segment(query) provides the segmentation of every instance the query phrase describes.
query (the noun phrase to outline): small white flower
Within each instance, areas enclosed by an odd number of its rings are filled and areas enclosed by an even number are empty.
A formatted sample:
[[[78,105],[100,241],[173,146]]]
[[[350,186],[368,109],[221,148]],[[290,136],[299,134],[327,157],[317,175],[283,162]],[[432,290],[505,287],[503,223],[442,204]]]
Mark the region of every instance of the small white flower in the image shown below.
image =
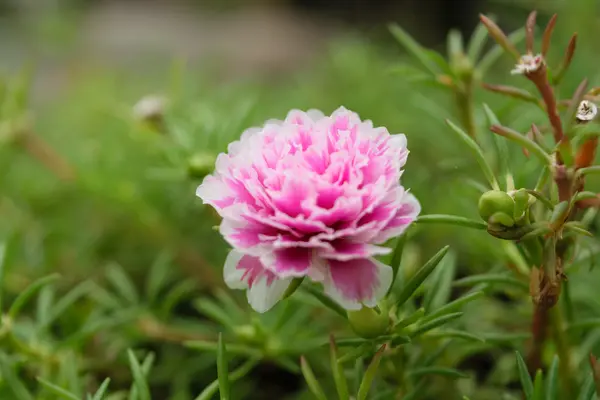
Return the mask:
[[[544,59],[541,54],[535,55],[530,54],[526,54],[521,57],[519,61],[511,72],[512,75],[518,74],[525,75],[530,73],[535,72],[541,68],[544,64]]]
[[[593,103],[587,100],[583,100],[579,105],[577,111],[576,118],[580,121],[591,121],[597,116],[598,110],[597,106]]]

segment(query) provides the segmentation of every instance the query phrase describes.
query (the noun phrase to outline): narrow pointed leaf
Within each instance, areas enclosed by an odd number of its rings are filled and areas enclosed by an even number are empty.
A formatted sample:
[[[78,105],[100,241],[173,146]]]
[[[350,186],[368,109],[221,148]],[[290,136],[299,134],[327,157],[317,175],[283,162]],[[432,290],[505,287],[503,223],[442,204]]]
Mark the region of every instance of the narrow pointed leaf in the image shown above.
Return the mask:
[[[425,315],[425,310],[424,308],[420,308],[407,317],[403,319],[401,319],[394,327],[394,331],[398,331],[417,322],[418,321]]]
[[[310,294],[322,304],[339,315],[346,319],[347,319],[347,314],[345,310],[340,306],[323,293],[321,292],[315,287],[311,285],[305,285],[303,288],[306,292]]]
[[[559,377],[558,376],[559,358],[555,355],[553,358],[553,360],[548,372],[546,379],[546,400],[559,400],[558,391],[558,381]]]
[[[153,263],[151,267],[145,283],[145,290],[148,301],[152,303],[158,298],[160,292],[168,282],[169,270],[171,261],[171,257],[170,253],[162,252]]]
[[[422,367],[418,368],[415,368],[409,371],[407,375],[414,377],[419,377],[433,375],[445,377],[453,379],[468,378],[468,375],[458,370],[452,368],[438,367]]]
[[[230,389],[228,363],[226,347],[223,341],[222,337],[222,333],[219,333],[218,340],[217,365],[218,376],[219,386],[219,391],[221,400],[230,400]]]
[[[62,315],[68,308],[74,304],[80,299],[85,296],[90,292],[91,286],[90,281],[85,281],[75,287],[70,291],[59,299],[54,305],[51,309],[49,315],[44,321],[44,325],[46,326],[50,324]]]
[[[240,367],[229,374],[229,379],[231,383],[242,378],[248,374],[259,362],[259,359],[250,359],[240,366]],[[218,379],[215,380],[209,385],[197,396],[195,400],[209,400],[213,398],[214,394],[218,391],[219,385]]]
[[[529,15],[527,19],[525,27],[526,37],[526,49],[527,53],[533,53],[534,41],[534,35],[536,23],[537,13],[534,9]]]
[[[344,370],[342,364],[338,362],[338,355],[337,348],[333,334],[330,337],[330,364],[332,372],[333,372],[334,380],[339,400],[349,400],[348,384],[346,378],[344,374]]]
[[[483,337],[473,334],[469,332],[454,330],[444,330],[442,331],[436,331],[427,333],[427,337],[438,338],[452,338],[461,339],[469,341],[481,342],[482,343],[486,341]]]
[[[537,370],[537,372],[535,376],[533,387],[533,397],[532,395],[533,400],[543,400],[544,398],[544,394],[543,375],[542,370]]]
[[[553,85],[558,85],[562,80],[572,61],[576,47],[577,43],[577,32],[571,38],[568,44],[562,63],[554,75],[553,81]]]
[[[4,279],[6,266],[8,257],[7,256],[7,247],[6,243],[0,243],[0,313],[2,310],[2,305],[3,307],[2,298],[2,294],[4,286]]]
[[[391,291],[398,276],[398,272],[402,261],[402,256],[405,245],[407,241],[407,237],[406,233],[397,239],[397,242],[392,254],[390,264],[393,272],[393,276],[392,283],[390,287],[389,291]]]
[[[385,351],[386,345],[384,344],[378,351],[374,356],[371,362],[364,373],[363,378],[360,384],[356,400],[365,400],[368,398],[368,394],[375,379],[380,362],[384,351]]]
[[[467,52],[469,58],[473,63],[477,62],[483,50],[488,34],[487,29],[483,23],[479,22],[472,35],[470,39],[468,47]],[[494,18],[487,17],[491,20]]]
[[[4,354],[0,354],[0,370],[3,380],[6,384],[14,396],[13,399],[26,400],[34,400],[34,398],[25,385],[17,375],[15,372],[14,368]]]
[[[301,370],[307,384],[310,390],[313,394],[318,400],[328,400],[321,386],[317,380],[309,364],[305,358],[301,357],[300,361],[301,365]]]
[[[67,390],[59,386],[45,380],[39,377],[36,379],[46,388],[61,399],[72,400],[80,400],[80,398],[74,394]]]
[[[493,142],[496,150],[498,161],[500,174],[505,176],[509,175],[510,170],[509,167],[509,152],[507,142],[502,138],[496,135],[492,135]],[[498,118],[488,105],[484,103],[483,106],[487,121],[489,126],[494,125],[500,125],[500,122]]]
[[[515,352],[516,356],[518,372],[520,381],[526,398],[526,400],[533,400],[533,392],[534,390],[533,383],[529,374],[524,360],[519,352]]]
[[[302,278],[297,278],[293,279],[283,296],[282,299],[286,299],[290,297],[300,286],[304,280],[304,277],[300,277]]]
[[[99,387],[98,389],[93,396],[91,400],[103,400],[106,392],[110,383],[110,378],[106,378]]]
[[[487,230],[487,226],[484,222],[463,217],[450,215],[431,214],[429,215],[423,215],[418,217],[416,223],[422,223],[445,224],[471,228],[483,230]]]
[[[557,16],[557,14],[554,14],[549,21],[547,25],[543,34],[541,53],[545,58],[550,48],[552,34],[554,30],[556,22]]]
[[[449,246],[446,246],[437,253],[422,267],[410,278],[400,293],[397,300],[397,305],[400,306],[406,302],[419,287],[423,282],[431,273],[445,256],[449,249]]]
[[[510,40],[494,21],[484,15],[480,15],[480,20],[482,24],[486,27],[490,36],[501,46],[503,50],[517,60],[519,59],[520,55],[518,51]]]
[[[522,100],[526,102],[534,104],[537,106],[541,106],[539,99],[529,92],[527,90],[511,86],[482,83],[482,87],[487,90],[491,92],[500,94],[516,99]]]
[[[137,391],[137,398],[140,400],[151,400],[151,396],[149,387],[144,373],[136,357],[130,348],[127,352],[130,367],[133,375],[135,388]]]
[[[58,274],[54,274],[41,278],[35,281],[31,284],[21,293],[18,296],[13,302],[8,312],[9,316],[14,319],[22,308],[32,296],[34,296],[40,289],[49,284],[57,280],[61,276]]]
[[[448,314],[440,317],[418,326],[416,330],[410,333],[409,336],[411,339],[424,334],[429,331],[446,324],[457,319],[461,317],[465,313],[459,312],[456,313]]]
[[[485,294],[481,291],[475,291],[477,292],[470,293],[449,303],[438,309],[434,311],[430,314],[423,318],[422,322],[425,323],[447,314],[453,313],[458,311],[465,305],[483,296]]]
[[[540,146],[532,140],[518,132],[506,127],[498,125],[492,125],[490,129],[491,131],[512,141],[516,143],[530,152],[541,160],[544,165],[552,165],[552,160],[549,154]]]
[[[472,286],[479,284],[503,284],[511,286],[521,289],[529,290],[528,283],[513,277],[503,274],[482,274],[467,277],[457,280],[453,284],[455,287]]]
[[[439,72],[437,65],[429,58],[422,46],[418,43],[405,31],[397,24],[391,24],[389,27],[391,33],[401,45],[423,65],[432,75],[437,76]]]
[[[491,168],[487,162],[482,150],[479,146],[469,135],[456,125],[447,119],[446,121],[447,124],[467,146],[473,155],[476,159],[486,178],[490,184],[493,189],[499,190],[499,185],[493,172]]]
[[[596,394],[594,381],[592,373],[589,373],[584,381],[579,395],[578,400],[592,400],[595,398],[595,394]]]
[[[123,298],[131,304],[137,304],[139,301],[139,297],[134,284],[129,277],[125,272],[119,265],[115,264],[111,264],[107,269],[106,276],[113,286]]]
[[[504,53],[504,49],[499,45],[498,45],[493,48],[487,53],[483,56],[477,67],[481,74],[485,76],[490,67],[497,63],[497,62]],[[526,29],[522,28],[517,30],[508,36],[509,39],[512,43],[516,44],[522,41],[525,37],[525,30]]]

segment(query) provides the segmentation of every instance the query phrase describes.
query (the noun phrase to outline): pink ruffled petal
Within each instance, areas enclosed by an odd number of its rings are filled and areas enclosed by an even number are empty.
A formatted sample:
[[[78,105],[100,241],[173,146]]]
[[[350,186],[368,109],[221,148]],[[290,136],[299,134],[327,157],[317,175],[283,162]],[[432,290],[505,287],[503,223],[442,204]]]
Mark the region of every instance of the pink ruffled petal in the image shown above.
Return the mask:
[[[373,307],[385,296],[391,285],[393,273],[392,268],[372,258],[370,259],[358,259],[347,261],[343,261],[329,260],[329,276],[324,283],[325,293],[347,310],[359,310],[364,305],[368,307]]]

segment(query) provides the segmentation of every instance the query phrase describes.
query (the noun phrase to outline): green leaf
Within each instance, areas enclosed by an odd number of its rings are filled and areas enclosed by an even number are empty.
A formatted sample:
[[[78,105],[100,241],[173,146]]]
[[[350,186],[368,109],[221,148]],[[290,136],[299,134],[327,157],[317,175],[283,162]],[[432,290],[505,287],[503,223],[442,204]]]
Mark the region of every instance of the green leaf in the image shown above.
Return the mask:
[[[149,387],[146,379],[145,374],[140,365],[135,355],[131,349],[128,349],[127,353],[130,366],[133,375],[134,381],[134,387],[137,392],[137,397],[130,396],[130,400],[134,400],[138,398],[141,400],[151,400],[151,396]],[[131,392],[133,395],[133,388]]]
[[[471,276],[467,277],[454,281],[453,286],[455,287],[472,286],[480,284],[488,284],[493,285],[498,284],[502,284],[518,288],[520,289],[529,290],[528,283],[513,277],[509,276],[505,274],[497,274],[484,274]]]
[[[549,210],[553,210],[554,208],[554,204],[546,197],[541,193],[539,191],[527,189],[524,189],[527,193],[533,196],[537,199],[541,201]]]
[[[401,264],[404,247],[407,241],[407,234],[405,233],[398,238],[392,254],[391,259],[390,265],[392,269],[393,273],[392,283],[390,286],[388,293],[392,290],[394,286],[394,282],[396,281]]]
[[[106,378],[99,387],[98,389],[93,396],[92,400],[103,400],[106,392],[110,383],[110,378]]]
[[[433,375],[441,376],[451,378],[451,379],[468,378],[468,375],[458,370],[452,368],[438,367],[421,367],[412,369],[407,374],[412,377],[419,377]]]
[[[259,359],[249,359],[237,369],[229,374],[229,381],[232,382],[239,380],[245,376],[259,363]],[[219,387],[218,378],[209,385],[197,396],[195,400],[210,400],[214,395],[217,391]]]
[[[558,376],[559,358],[555,355],[553,359],[552,363],[548,371],[548,374],[546,380],[546,400],[559,400],[558,393]]]
[[[80,400],[80,398],[74,394],[63,388],[45,380],[37,376],[37,380],[45,387],[54,394],[58,396],[63,399],[72,400]]]
[[[0,370],[3,380],[7,385],[10,390],[13,394],[15,399],[24,400],[34,400],[34,398],[25,385],[20,379],[16,373],[13,367],[10,363],[5,354],[0,354]]]
[[[490,128],[491,131],[503,137],[514,142],[520,146],[528,150],[532,154],[539,158],[544,166],[548,166],[552,165],[552,159],[548,153],[539,145],[537,143],[526,136],[510,128],[504,126],[498,125],[492,125]]]
[[[469,41],[467,52],[469,58],[473,63],[477,62],[480,56],[488,36],[487,30],[485,26],[480,22],[475,29]]]
[[[209,317],[215,321],[228,328],[233,329],[238,325],[222,307],[212,300],[205,298],[199,298],[193,302],[194,307],[201,313]]]
[[[468,332],[455,330],[445,330],[441,331],[436,331],[427,333],[427,337],[438,338],[453,338],[466,340],[470,341],[481,342],[485,342],[485,339],[482,337]]]
[[[439,72],[437,66],[428,56],[424,48],[397,24],[391,24],[388,29],[400,44],[422,64],[432,75],[437,76]]]
[[[464,227],[474,228],[475,229],[486,230],[487,226],[484,222],[463,217],[450,215],[431,214],[429,215],[422,215],[417,218],[416,223],[424,223],[445,224],[454,225]]]
[[[470,293],[449,303],[442,307],[436,310],[430,314],[423,318],[422,322],[425,323],[440,317],[441,316],[456,312],[461,309],[465,305],[483,296],[485,292],[479,291],[475,291],[477,292]]]
[[[148,302],[152,303],[157,299],[160,292],[164,287],[168,281],[167,279],[171,265],[172,258],[170,254],[166,252],[162,252],[157,258],[152,265],[146,280],[145,289]]]
[[[49,325],[58,318],[72,305],[78,300],[86,295],[90,292],[91,286],[89,281],[84,281],[75,287],[70,291],[66,294],[60,298],[50,310],[48,317],[44,321],[44,327]]]
[[[544,395],[543,376],[542,370],[537,370],[537,372],[534,381],[533,400],[543,400]]]
[[[479,334],[486,342],[496,344],[503,344],[515,342],[520,342],[528,340],[531,338],[531,333],[527,332],[521,333],[493,333]]]
[[[330,366],[333,373],[335,385],[339,400],[349,400],[350,398],[348,390],[348,386],[346,378],[344,374],[344,370],[342,364],[338,362],[338,355],[337,348],[333,334],[330,337]]]
[[[509,164],[509,150],[506,141],[502,138],[494,134],[492,137],[495,147],[497,155],[499,167],[500,174],[504,176],[508,175],[510,171]],[[501,125],[498,118],[488,105],[484,103],[483,106],[489,126],[496,125]]]
[[[321,386],[317,380],[309,364],[303,355],[300,360],[301,366],[301,370],[304,377],[310,390],[313,394],[318,400],[328,400]]]
[[[2,290],[4,287],[4,281],[5,271],[7,264],[7,247],[6,243],[2,242],[4,243],[0,243],[0,311],[1,313],[3,303],[2,302]]]
[[[578,400],[593,400],[595,397],[595,385],[592,373],[589,373],[586,378],[583,384],[579,395]]]
[[[177,284],[165,295],[161,297],[161,301],[160,314],[163,316],[168,316],[171,312],[174,306],[187,296],[188,296],[196,290],[197,284],[194,280],[190,279],[185,279]]]
[[[427,380],[425,379],[421,379],[417,385],[409,392],[403,397],[402,396],[402,400],[416,400],[423,399],[427,391],[426,389],[427,387]]]
[[[525,394],[526,400],[533,400],[533,392],[534,390],[533,383],[527,369],[527,367],[520,353],[515,351],[517,364],[518,372],[522,388]]]
[[[223,341],[222,337],[222,333],[219,333],[218,338],[217,366],[219,387],[219,391],[221,400],[230,400],[230,383],[228,378],[229,372],[227,354],[226,347]]]
[[[286,299],[290,297],[300,286],[304,280],[305,276],[300,278],[294,278],[285,292],[282,298],[282,299]]]
[[[424,308],[429,312],[442,306],[448,302],[452,288],[452,281],[453,281],[456,269],[456,256],[454,252],[449,252],[445,258],[440,262],[440,266],[433,272],[426,288],[423,303]]]
[[[347,320],[347,313],[342,307],[332,300],[327,296],[312,285],[307,285],[303,286],[304,291],[305,291],[311,295],[326,307],[333,311]]]
[[[113,286],[123,298],[131,304],[137,304],[139,301],[139,297],[136,289],[134,284],[124,271],[119,265],[115,264],[110,264],[107,269],[106,276]]]
[[[485,76],[490,67],[496,64],[499,59],[504,53],[504,49],[499,45],[496,45],[482,57],[481,60],[477,66],[478,70],[482,76]],[[522,28],[517,30],[508,36],[508,38],[512,43],[516,45],[525,38],[525,30],[526,29]]]
[[[476,142],[469,135],[456,125],[449,120],[446,120],[447,125],[451,128],[452,131],[456,133],[459,139],[465,144],[466,144],[470,151],[476,159],[486,178],[494,190],[499,190],[500,188],[497,180],[490,166],[487,162],[486,158],[482,150]]]
[[[427,332],[461,317],[465,313],[459,312],[456,313],[448,314],[435,319],[420,325],[412,332],[408,334],[411,339],[424,334]]]
[[[369,392],[373,383],[375,379],[380,362],[384,351],[385,351],[386,345],[384,344],[378,351],[374,356],[371,362],[367,368],[365,372],[361,381],[356,399],[359,400],[366,400]]]
[[[407,317],[403,319],[400,320],[394,327],[394,331],[398,331],[404,328],[413,324],[422,318],[425,314],[425,310],[424,308],[420,308]]]
[[[18,296],[13,302],[9,309],[8,314],[11,319],[15,318],[21,309],[32,296],[39,290],[45,286],[57,280],[61,276],[58,274],[53,274],[41,278],[35,281],[31,284],[21,293]]]
[[[448,252],[450,246],[446,246],[437,253],[420,269],[411,277],[403,288],[399,295],[396,303],[398,307],[405,303],[421,285],[436,267]]]

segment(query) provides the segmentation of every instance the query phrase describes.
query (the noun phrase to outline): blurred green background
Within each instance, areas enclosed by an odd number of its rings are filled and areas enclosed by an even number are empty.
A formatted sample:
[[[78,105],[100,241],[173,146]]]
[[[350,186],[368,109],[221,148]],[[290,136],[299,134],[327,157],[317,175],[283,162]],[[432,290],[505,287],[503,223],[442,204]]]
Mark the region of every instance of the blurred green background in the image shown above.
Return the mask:
[[[444,118],[458,119],[451,94],[423,84],[398,68],[402,65],[416,65],[388,33],[387,22],[398,22],[420,42],[444,53],[447,29],[458,27],[467,38],[478,23],[478,13],[493,13],[508,32],[521,26],[532,7],[539,10],[540,26],[556,12],[560,12],[550,62],[558,63],[572,31],[579,31],[578,53],[561,89],[568,98],[585,75],[598,85],[599,2],[595,0],[375,1],[84,1],[1,1],[0,28],[0,65],[4,73],[3,91],[22,90],[27,115],[19,104],[6,108],[0,139],[0,238],[10,243],[2,294],[8,302],[36,278],[55,271],[63,275],[53,295],[55,299],[89,278],[99,286],[110,285],[110,267],[119,264],[141,291],[152,264],[165,263],[164,289],[144,311],[166,308],[149,319],[125,317],[122,322],[78,348],[90,386],[110,375],[117,386],[131,383],[121,351],[131,346],[156,350],[158,368],[152,376],[155,399],[189,399],[215,377],[211,358],[190,353],[177,344],[183,336],[218,332],[193,306],[193,299],[223,285],[220,271],[227,249],[213,226],[219,221],[193,194],[203,174],[210,171],[214,157],[245,129],[271,118],[282,118],[291,108],[318,108],[328,113],[343,105],[393,132],[406,133],[411,153],[403,180],[423,203],[423,213],[448,213],[476,218],[478,193],[466,181],[466,177],[484,181],[473,160],[444,124]],[[457,277],[484,272],[506,261],[506,254],[498,242],[482,233],[437,226],[419,226],[411,240],[405,268],[417,265],[444,244],[450,244],[457,255]],[[265,362],[240,389],[245,399],[299,398],[303,386],[300,376]],[[499,295],[473,311],[468,323],[474,331],[498,326],[527,331],[528,302],[514,303],[510,296]],[[543,115],[532,107],[476,89],[477,119],[481,135],[486,135],[482,103],[490,104],[505,125],[524,131],[532,121],[543,121]],[[494,388],[510,388],[511,378],[489,378],[508,351],[500,349],[467,359],[464,365],[478,374],[473,385],[484,388],[473,399],[496,399]],[[91,315],[102,312],[82,300],[52,328],[57,340],[74,332]],[[515,149],[510,158],[518,187],[535,183],[537,166]],[[135,104],[149,96],[161,96],[161,123],[153,125],[136,117]],[[600,281],[596,271],[570,277],[583,305],[592,308],[589,298]],[[509,59],[503,58],[488,72],[485,82],[515,84]],[[23,126],[31,138],[15,144],[8,133],[16,126]],[[177,326],[176,331],[156,329],[152,322]]]

